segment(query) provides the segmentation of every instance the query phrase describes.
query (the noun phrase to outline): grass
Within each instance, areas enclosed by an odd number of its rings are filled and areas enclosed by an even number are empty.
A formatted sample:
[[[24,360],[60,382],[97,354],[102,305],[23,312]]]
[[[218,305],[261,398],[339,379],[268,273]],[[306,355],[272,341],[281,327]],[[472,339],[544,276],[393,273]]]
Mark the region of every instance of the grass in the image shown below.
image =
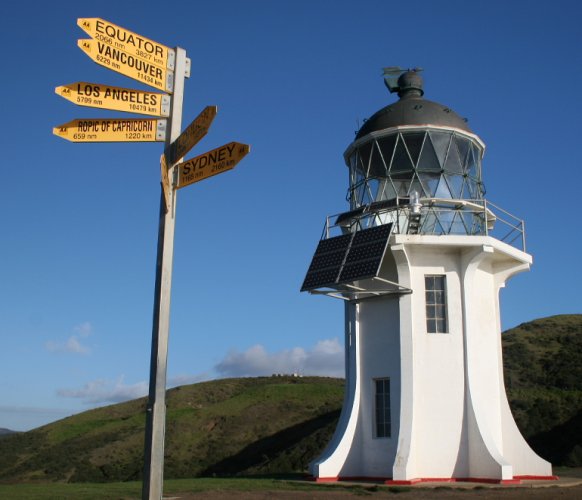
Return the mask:
[[[558,476],[561,477],[582,478],[582,467],[553,467],[553,473]]]
[[[353,484],[345,483],[321,484],[303,480],[301,475],[291,475],[284,478],[251,477],[243,478],[201,478],[164,480],[164,496],[170,496],[176,494],[192,494],[210,491],[215,492],[225,492],[225,497],[236,495],[236,492],[262,492],[305,491],[317,493],[331,488],[351,493],[355,496],[366,496],[382,492],[395,494],[413,491],[411,487],[386,486],[377,484]],[[26,484],[0,484],[0,497],[4,500],[107,500],[133,500],[141,498],[142,483],[137,481],[130,482],[100,483],[48,483]],[[560,467],[554,469],[554,473],[566,477],[582,477],[582,468],[570,468]],[[451,486],[438,486],[434,491],[447,491],[456,489]],[[474,491],[486,489],[484,485],[475,485]]]
[[[198,478],[188,479],[165,480],[164,485],[164,496],[180,493],[198,493],[207,491],[222,492],[229,492],[233,495],[237,492],[266,491],[311,491],[316,492],[325,489],[334,488],[350,492],[357,496],[370,494],[378,491],[382,488],[375,484],[365,485],[339,484],[325,485],[299,480],[287,480],[268,478]],[[141,498],[142,482],[120,482],[118,483],[66,483],[34,484],[16,484],[10,485],[0,484],[0,498],[7,500],[31,499],[40,500],[99,500],[103,499],[132,500]],[[408,491],[409,488],[385,487],[388,492],[395,493]]]

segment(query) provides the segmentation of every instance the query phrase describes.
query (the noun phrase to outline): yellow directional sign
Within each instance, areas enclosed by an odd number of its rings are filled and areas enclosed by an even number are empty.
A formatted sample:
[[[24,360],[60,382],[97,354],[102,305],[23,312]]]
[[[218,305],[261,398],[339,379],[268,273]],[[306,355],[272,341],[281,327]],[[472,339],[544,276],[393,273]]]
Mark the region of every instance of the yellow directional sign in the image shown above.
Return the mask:
[[[78,105],[156,116],[169,116],[170,106],[170,99],[169,95],[97,84],[85,82],[78,82],[67,85],[55,87],[55,93]]]
[[[150,62],[159,66],[173,70],[175,65],[175,51],[168,47],[134,33],[107,21],[99,18],[79,18],[77,21],[78,26],[86,32],[92,38],[103,43],[116,48]]]
[[[206,134],[217,113],[217,106],[207,106],[192,122],[172,144],[165,151],[167,161],[171,166],[192,149]]]
[[[166,133],[166,119],[134,119],[76,119],[64,124],[53,128],[53,134],[63,138],[72,142],[144,142],[165,141]]]
[[[177,165],[178,171],[178,183],[177,188],[179,189],[234,168],[237,163],[250,152],[250,145],[242,144],[236,142],[232,142],[184,162]]]
[[[158,89],[169,92],[173,92],[173,85],[174,75],[173,71],[144,60],[122,50],[106,44],[98,40],[84,39],[78,41],[78,46],[95,62],[100,65]]]

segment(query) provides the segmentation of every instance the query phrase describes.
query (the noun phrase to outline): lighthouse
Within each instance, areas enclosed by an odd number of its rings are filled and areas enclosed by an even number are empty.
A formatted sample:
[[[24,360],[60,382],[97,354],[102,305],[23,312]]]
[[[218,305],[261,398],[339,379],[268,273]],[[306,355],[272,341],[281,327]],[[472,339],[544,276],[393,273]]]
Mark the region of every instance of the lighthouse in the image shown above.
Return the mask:
[[[364,478],[381,479],[393,484],[411,484],[421,481],[474,481],[512,483],[525,479],[553,479],[551,464],[534,453],[520,433],[510,411],[503,380],[499,291],[513,275],[529,270],[533,258],[525,251],[524,222],[486,200],[482,168],[485,144],[453,109],[425,98],[420,69],[385,68],[384,79],[389,91],[398,94],[398,100],[374,113],[361,127],[343,155],[349,172],[348,211],[328,217],[301,290],[345,301],[345,350],[346,388],[342,412],[334,435],[322,455],[310,464],[310,472],[317,481]]]

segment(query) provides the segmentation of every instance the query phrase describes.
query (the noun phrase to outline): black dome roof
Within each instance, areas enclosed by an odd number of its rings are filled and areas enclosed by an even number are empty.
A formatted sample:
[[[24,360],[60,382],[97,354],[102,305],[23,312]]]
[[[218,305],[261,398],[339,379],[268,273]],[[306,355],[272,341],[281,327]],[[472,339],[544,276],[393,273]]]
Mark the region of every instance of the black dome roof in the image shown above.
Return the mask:
[[[363,137],[369,133],[395,127],[408,125],[429,126],[441,126],[455,128],[472,133],[466,121],[448,107],[435,102],[423,99],[422,80],[417,72],[409,71],[400,76],[397,88],[400,100],[381,109],[374,114],[365,122],[357,133],[356,139]]]

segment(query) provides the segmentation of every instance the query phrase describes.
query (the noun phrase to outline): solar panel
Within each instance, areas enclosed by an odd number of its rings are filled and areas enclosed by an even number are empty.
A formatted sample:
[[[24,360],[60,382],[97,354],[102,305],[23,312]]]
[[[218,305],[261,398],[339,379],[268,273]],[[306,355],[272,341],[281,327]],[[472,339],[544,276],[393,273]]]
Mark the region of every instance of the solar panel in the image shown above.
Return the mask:
[[[343,283],[377,276],[382,261],[384,256],[392,226],[392,223],[374,227],[354,233],[352,241],[345,260],[345,264],[338,279],[338,283]]]
[[[385,253],[392,227],[392,224],[386,224],[347,234],[319,241],[319,243],[302,286],[301,291],[311,290],[351,282],[358,280],[377,276],[382,261]]]
[[[302,287],[301,291],[332,285],[337,281],[341,268],[352,238],[351,233],[320,241],[312,260]]]
[[[347,265],[343,268],[339,278],[338,283],[346,283],[362,279],[375,277],[379,266],[380,262],[376,260],[370,260],[363,262],[357,262],[351,265]]]

